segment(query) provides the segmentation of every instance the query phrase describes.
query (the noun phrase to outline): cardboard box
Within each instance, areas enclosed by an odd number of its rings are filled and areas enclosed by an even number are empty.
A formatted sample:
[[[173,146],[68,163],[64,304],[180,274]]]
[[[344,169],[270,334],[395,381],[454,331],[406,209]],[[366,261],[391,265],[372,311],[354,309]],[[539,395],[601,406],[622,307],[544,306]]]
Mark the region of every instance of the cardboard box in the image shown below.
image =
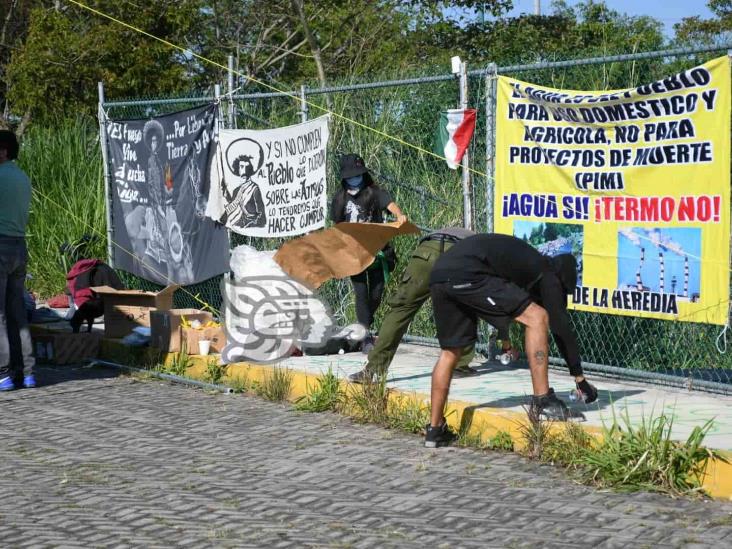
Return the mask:
[[[105,337],[114,338],[121,338],[131,333],[134,328],[140,326],[150,326],[150,310],[171,310],[173,305],[173,294],[180,287],[176,285],[170,285],[158,292],[147,292],[136,290],[116,290],[108,286],[92,287],[92,291],[104,298],[104,309]]]
[[[184,318],[189,321],[198,320],[204,324],[213,319],[212,314],[207,312],[196,309],[172,309],[167,311],[155,310],[151,311],[150,316],[151,338],[151,346],[155,347],[164,352],[179,352],[181,348],[181,324]],[[194,354],[198,353],[197,348]]]
[[[209,352],[210,354],[222,352],[226,344],[226,339],[225,332],[223,327],[211,327],[202,329],[182,328],[182,340],[186,342],[187,352],[190,354],[199,354],[199,341],[203,340],[207,340],[211,341]]]
[[[33,336],[33,343],[36,359],[41,362],[63,365],[68,364],[78,364],[89,359],[97,358],[102,338],[100,333],[69,333],[62,332],[54,334],[41,334]]]

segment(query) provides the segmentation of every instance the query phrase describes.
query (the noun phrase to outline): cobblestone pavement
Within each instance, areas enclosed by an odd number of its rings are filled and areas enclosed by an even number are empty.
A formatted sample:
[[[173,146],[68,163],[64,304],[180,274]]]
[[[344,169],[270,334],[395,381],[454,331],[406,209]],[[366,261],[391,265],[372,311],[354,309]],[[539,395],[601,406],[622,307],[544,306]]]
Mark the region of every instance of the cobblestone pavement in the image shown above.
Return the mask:
[[[210,394],[183,386],[118,376],[112,371],[85,368],[41,369],[39,377],[51,383],[35,390],[22,390],[0,395],[0,547],[490,547],[732,547],[732,505],[720,502],[676,500],[649,494],[624,495],[603,493],[570,482],[560,470],[526,461],[517,455],[448,448],[434,451],[421,448],[421,438],[361,425],[331,414],[300,414],[290,407],[239,395]]]

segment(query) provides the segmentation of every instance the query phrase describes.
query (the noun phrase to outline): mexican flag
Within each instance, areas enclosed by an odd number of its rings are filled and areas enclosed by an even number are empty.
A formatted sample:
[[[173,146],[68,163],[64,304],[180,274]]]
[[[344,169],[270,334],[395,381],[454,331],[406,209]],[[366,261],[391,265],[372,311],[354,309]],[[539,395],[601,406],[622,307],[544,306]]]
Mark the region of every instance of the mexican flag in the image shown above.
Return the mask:
[[[449,109],[440,113],[440,120],[433,151],[439,155],[445,157],[449,168],[456,169],[468,147],[476,126],[476,109]]]

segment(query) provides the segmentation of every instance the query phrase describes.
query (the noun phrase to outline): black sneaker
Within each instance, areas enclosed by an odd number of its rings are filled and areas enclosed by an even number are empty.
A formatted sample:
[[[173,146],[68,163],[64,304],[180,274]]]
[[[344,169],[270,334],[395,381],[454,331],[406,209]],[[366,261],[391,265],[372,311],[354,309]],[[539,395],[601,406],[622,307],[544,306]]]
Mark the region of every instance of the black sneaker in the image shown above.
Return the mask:
[[[576,383],[577,390],[578,396],[584,403],[588,404],[593,402],[597,400],[598,396],[598,392],[595,386],[591,385],[585,378],[583,381]]]
[[[466,366],[466,367],[453,370],[453,378],[463,378],[472,377],[480,375],[480,372],[472,367]]]
[[[372,382],[375,376],[365,368],[364,369],[349,376],[348,380],[352,383],[362,384],[368,382]]]
[[[534,419],[548,421],[567,421],[576,417],[576,414],[573,414],[563,401],[558,398],[551,387],[546,395],[532,396],[531,406],[529,412]]]
[[[449,429],[449,428],[444,417],[442,423],[439,427],[432,427],[429,423],[426,427],[425,443],[423,444],[428,448],[435,448],[448,445],[458,437]]]

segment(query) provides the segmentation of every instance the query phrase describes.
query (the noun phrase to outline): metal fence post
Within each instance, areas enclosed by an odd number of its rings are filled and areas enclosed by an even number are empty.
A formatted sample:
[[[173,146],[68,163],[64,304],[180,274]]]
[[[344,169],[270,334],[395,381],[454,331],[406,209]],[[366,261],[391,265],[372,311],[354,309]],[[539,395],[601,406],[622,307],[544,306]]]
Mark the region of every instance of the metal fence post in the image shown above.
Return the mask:
[[[497,74],[497,65],[494,63],[490,63],[487,68],[486,77],[486,102],[485,106],[486,112],[486,213],[487,217],[486,224],[486,229],[488,233],[493,232],[494,228],[494,205],[495,179],[495,148],[496,126],[496,96]]]
[[[301,122],[305,123],[308,119],[308,106],[306,98],[306,86],[301,84],[300,91],[300,110]]]
[[[221,87],[219,84],[215,84],[214,89],[214,95],[215,101],[218,107],[219,113],[221,113],[221,103],[220,105],[221,97]],[[218,116],[218,125],[221,130],[226,127],[224,123],[223,116]]]
[[[111,192],[111,182],[109,170],[108,153],[108,147],[106,127],[107,120],[104,108],[104,86],[101,80],[98,84],[98,96],[99,100],[98,107],[98,114],[100,133],[100,145],[102,154],[105,195],[107,233],[107,262],[113,269],[115,265],[114,256],[113,233],[113,202]]]
[[[474,229],[473,217],[472,198],[469,149],[465,151],[461,162],[462,168],[463,215],[464,228],[470,229]],[[459,82],[459,108],[465,110],[468,106],[469,99],[468,92],[468,82],[467,63],[462,61],[460,65]]]
[[[234,89],[234,60],[233,55],[229,55],[228,58],[228,111],[227,113],[228,117],[227,124],[229,128],[236,128],[235,104],[233,99]]]

